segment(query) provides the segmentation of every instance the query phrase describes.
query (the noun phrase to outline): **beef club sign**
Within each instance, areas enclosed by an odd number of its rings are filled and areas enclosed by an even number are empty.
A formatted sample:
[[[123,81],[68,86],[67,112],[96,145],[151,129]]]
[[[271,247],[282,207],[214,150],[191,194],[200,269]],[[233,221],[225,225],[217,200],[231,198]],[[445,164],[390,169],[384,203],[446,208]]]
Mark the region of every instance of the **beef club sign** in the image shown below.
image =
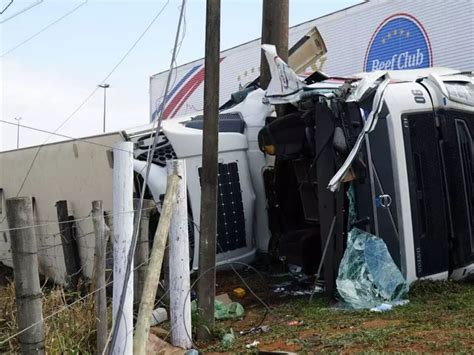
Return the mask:
[[[432,54],[431,45],[427,34],[421,23],[414,17],[408,14],[394,14],[385,19],[378,27],[373,34],[366,52],[364,70],[368,72],[378,70],[399,70],[423,68],[432,66]]]

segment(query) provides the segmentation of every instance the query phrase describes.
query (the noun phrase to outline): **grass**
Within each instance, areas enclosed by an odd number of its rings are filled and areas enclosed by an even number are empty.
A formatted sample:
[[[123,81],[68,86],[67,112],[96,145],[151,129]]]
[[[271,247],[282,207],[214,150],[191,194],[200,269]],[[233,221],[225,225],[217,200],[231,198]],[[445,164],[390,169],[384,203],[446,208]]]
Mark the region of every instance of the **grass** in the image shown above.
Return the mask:
[[[94,310],[94,297],[89,297],[84,300],[74,304],[58,314],[58,315],[45,321],[44,326],[46,352],[51,354],[68,353],[79,353],[83,354],[94,353],[96,348],[96,328]],[[1,342],[17,332],[16,313],[14,284],[10,283],[1,289],[0,300],[0,342]],[[68,303],[68,299],[75,299],[74,295],[68,294],[59,286],[50,288],[43,288],[43,313],[44,317],[64,308]],[[0,344],[0,353],[20,353],[20,349],[17,337]]]
[[[410,303],[386,313],[375,313],[367,311],[353,311],[336,309],[325,299],[319,296],[309,305],[307,296],[280,298],[263,290],[266,288],[261,285],[260,297],[270,304],[272,311],[266,317],[264,308],[249,294],[241,301],[246,309],[246,316],[243,320],[217,322],[213,332],[216,338],[211,344],[196,344],[206,352],[249,352],[245,345],[258,340],[260,350],[280,350],[298,352],[334,352],[343,353],[366,352],[449,352],[474,353],[474,284],[445,281],[424,281],[413,284],[409,295]],[[89,297],[75,304],[45,322],[45,344],[47,353],[77,353],[86,354],[95,352],[96,342],[94,307],[93,297]],[[15,300],[13,284],[9,284],[0,290],[0,342],[17,332]],[[78,299],[75,295],[66,294],[61,287],[43,288],[43,314],[47,316],[66,306],[71,299]],[[20,351],[18,341],[14,338],[0,345],[0,353],[16,353]],[[261,323],[264,318],[262,325],[270,325],[270,331],[266,333],[239,335],[239,330],[246,330]],[[231,348],[225,348],[218,339],[232,328],[235,332],[236,340]],[[291,321],[303,321],[301,325],[293,326],[287,325]],[[231,291],[235,285],[231,283],[228,287]],[[258,279],[252,287],[258,287]],[[225,280],[232,281],[226,275]]]
[[[239,337],[231,350],[235,352],[249,351],[244,345],[256,340],[260,341],[259,349],[310,352],[341,352],[345,353],[362,352],[451,352],[474,353],[474,284],[462,284],[449,281],[424,281],[413,284],[409,296],[410,304],[396,308],[389,312],[377,313],[367,311],[335,310],[325,299],[319,298],[309,305],[307,297],[296,299],[288,299],[283,303],[274,306],[274,310],[264,323],[272,326],[269,333],[248,335]],[[204,349],[208,351],[224,351],[220,343],[216,342]],[[287,321],[302,320],[303,326],[289,326]]]

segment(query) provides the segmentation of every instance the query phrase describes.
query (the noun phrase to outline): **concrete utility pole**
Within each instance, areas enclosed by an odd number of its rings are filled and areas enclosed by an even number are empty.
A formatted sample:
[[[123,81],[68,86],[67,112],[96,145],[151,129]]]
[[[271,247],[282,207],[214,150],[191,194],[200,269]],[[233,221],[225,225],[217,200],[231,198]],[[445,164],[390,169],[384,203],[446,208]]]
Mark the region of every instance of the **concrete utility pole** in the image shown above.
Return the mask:
[[[17,149],[19,148],[19,144],[20,130],[20,119],[21,121],[22,117],[16,117],[14,118],[17,122]]]
[[[104,95],[103,112],[103,131],[105,134],[106,128],[106,92],[108,87],[109,89],[110,85],[106,83],[104,83],[100,85],[97,86],[104,89]]]
[[[261,44],[271,44],[275,45],[279,56],[286,62],[288,61],[288,49],[289,1],[287,0],[263,0],[262,23],[262,29]],[[261,88],[265,90],[267,88],[271,78],[270,70],[263,51],[261,51],[260,80]]]
[[[219,90],[220,16],[220,0],[207,0],[206,24],[205,61],[204,107],[203,146],[201,180],[201,203],[199,257],[199,274],[198,293],[199,307],[201,308],[204,324],[198,328],[198,338],[207,339],[210,335],[208,329],[214,325],[215,276],[215,269],[208,271],[215,267],[216,251],[217,217],[217,194],[218,172],[218,124]]]
[[[125,288],[126,274],[133,232],[133,142],[119,142],[114,144],[113,193],[113,232],[114,240],[113,301],[113,330],[117,332],[116,341],[111,343],[110,354],[131,354],[133,351],[133,273],[131,273]],[[123,290],[125,293],[122,312],[119,315],[122,294]]]

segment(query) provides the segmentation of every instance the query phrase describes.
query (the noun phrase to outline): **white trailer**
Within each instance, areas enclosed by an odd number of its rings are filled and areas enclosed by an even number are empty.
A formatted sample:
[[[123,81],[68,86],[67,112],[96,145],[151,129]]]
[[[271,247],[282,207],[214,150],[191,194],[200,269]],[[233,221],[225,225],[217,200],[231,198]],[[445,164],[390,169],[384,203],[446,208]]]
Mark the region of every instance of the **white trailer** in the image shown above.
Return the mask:
[[[474,65],[474,1],[449,1],[371,0],[292,27],[289,32],[290,48],[312,29],[317,28],[328,52],[311,65],[310,71],[321,70],[331,76],[341,76],[376,70],[401,70],[423,68],[435,66],[455,68],[461,70],[471,70]],[[230,95],[256,79],[259,75],[260,57],[260,39],[256,39],[221,52],[220,83],[220,105],[229,99]],[[176,68],[176,75],[164,109],[164,118],[179,117],[203,110],[204,59],[199,59]],[[153,120],[163,101],[163,92],[168,74],[167,70],[150,77],[150,115]]]

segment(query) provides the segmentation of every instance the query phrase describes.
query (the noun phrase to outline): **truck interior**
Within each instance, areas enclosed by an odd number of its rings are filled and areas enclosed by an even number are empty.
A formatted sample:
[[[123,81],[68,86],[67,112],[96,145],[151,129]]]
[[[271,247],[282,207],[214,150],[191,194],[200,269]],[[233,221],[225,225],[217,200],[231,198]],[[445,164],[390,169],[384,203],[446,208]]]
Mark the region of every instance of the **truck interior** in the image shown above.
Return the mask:
[[[350,99],[359,84],[352,85],[350,78],[329,94],[327,88],[314,89],[301,95],[299,100],[286,105],[284,116],[269,117],[266,125],[259,133],[259,146],[263,153],[275,156],[274,167],[266,170],[264,176],[272,235],[272,252],[290,264],[298,265],[306,274],[314,274],[323,268],[326,288],[332,289],[346,244],[349,231],[353,228],[364,230],[383,239],[394,262],[410,281],[420,278],[464,277],[471,273],[474,253],[473,215],[474,147],[474,104],[472,74],[467,72],[464,81],[446,74],[437,81],[421,77],[410,84],[391,79],[391,86],[383,100],[377,97],[377,91],[388,79],[381,77],[372,82],[373,89],[369,89],[358,101]],[[337,187],[330,192],[332,178],[343,165],[361,137],[377,101],[380,101],[376,121],[360,146]],[[409,93],[406,112],[397,112],[391,107],[404,97],[404,89]],[[401,199],[409,202],[411,213],[410,220],[400,218]],[[457,85],[447,97],[438,99],[440,81],[446,86]],[[404,164],[407,171],[407,181],[400,177],[394,159]],[[399,125],[403,133],[394,141],[393,125]],[[404,153],[400,154],[398,145],[404,145]],[[410,228],[410,234],[403,231]]]

